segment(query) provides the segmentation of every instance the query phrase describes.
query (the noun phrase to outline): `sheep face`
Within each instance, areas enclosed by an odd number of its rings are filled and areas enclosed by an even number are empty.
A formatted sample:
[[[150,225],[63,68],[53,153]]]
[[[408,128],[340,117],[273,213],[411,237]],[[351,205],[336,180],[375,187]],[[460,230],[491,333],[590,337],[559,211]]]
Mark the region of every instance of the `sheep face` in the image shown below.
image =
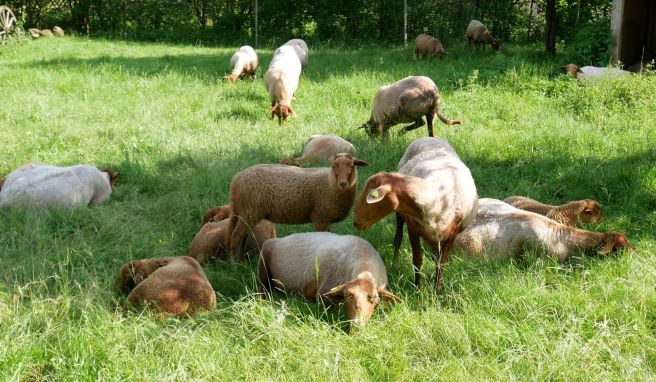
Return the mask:
[[[105,172],[109,175],[109,177],[110,187],[113,188],[115,184],[117,178],[119,174],[119,173],[108,168],[105,168],[100,171]]]
[[[494,41],[490,42],[490,45],[494,51],[498,51],[500,49],[500,45],[497,40],[492,40]]]
[[[129,293],[133,289],[148,276],[144,266],[142,266],[142,262],[138,260],[130,262],[123,266],[120,272],[119,278],[117,283],[120,290],[125,293]]]
[[[300,163],[293,158],[289,157],[285,158],[284,158],[279,161],[278,160],[278,164],[281,164],[293,166],[300,166]]]
[[[332,301],[344,301],[347,309],[347,315],[350,321],[359,326],[365,326],[372,315],[376,306],[381,300],[395,303],[401,301],[398,297],[385,289],[378,287],[371,281],[362,279],[355,279],[339,286],[333,288],[328,292],[323,295]]]
[[[219,222],[229,217],[231,212],[231,206],[228,204],[210,209],[203,217],[202,224],[205,224],[212,221]]]
[[[583,223],[595,223],[599,222],[603,220],[603,216],[600,205],[595,201],[590,199],[586,199],[581,201],[579,208],[579,214],[578,212],[579,220]]]
[[[561,66],[561,70],[565,73],[575,78],[577,77],[577,73],[582,73],[581,69],[576,66],[578,65],[572,64],[566,64],[568,65]]]
[[[272,114],[271,118],[275,118],[273,117],[277,115],[279,124],[281,124],[286,121],[289,116],[295,114],[289,105],[284,105],[278,104],[271,108],[270,110],[271,114]]]
[[[380,123],[377,123],[372,120],[367,121],[367,122],[360,126],[360,128],[364,129],[367,134],[372,138],[378,136],[383,133],[385,132],[385,128],[384,124]]]
[[[334,156],[331,162],[332,173],[340,190],[346,190],[354,186],[357,178],[357,173],[355,166],[365,167],[370,165],[367,162],[357,159],[348,154],[341,153]]]
[[[634,250],[635,248],[622,233],[614,232],[608,232],[603,234],[603,237],[601,242],[602,248],[598,250],[598,254],[603,255],[611,253],[619,250],[625,248],[630,250]]]

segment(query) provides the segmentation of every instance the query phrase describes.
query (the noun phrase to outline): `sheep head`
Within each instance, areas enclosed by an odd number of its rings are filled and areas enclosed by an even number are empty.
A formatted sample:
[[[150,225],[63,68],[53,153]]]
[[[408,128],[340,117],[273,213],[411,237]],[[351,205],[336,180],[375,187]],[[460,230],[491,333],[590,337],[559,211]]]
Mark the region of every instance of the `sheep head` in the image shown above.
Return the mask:
[[[562,71],[567,74],[575,78],[577,78],[577,73],[582,73],[581,69],[576,65],[571,63],[560,67]]]
[[[375,308],[381,300],[396,303],[401,301],[398,297],[385,289],[377,286],[369,280],[363,279],[355,279],[346,283],[333,288],[323,295],[328,299],[335,302],[344,301],[347,309],[347,314],[350,321],[360,326],[365,326],[372,315]]]
[[[332,173],[335,178],[338,188],[343,191],[356,186],[355,185],[357,178],[357,173],[356,166],[365,167],[370,165],[366,162],[355,158],[349,154],[341,153],[334,156],[331,160],[331,167]]]
[[[625,248],[630,250],[634,250],[635,248],[622,233],[614,232],[607,232],[603,234],[601,242],[602,247],[597,252],[598,254],[603,255],[611,253],[619,250]]]
[[[278,121],[280,125],[287,120],[287,118],[291,115],[295,115],[294,111],[293,111],[289,105],[284,105],[278,104],[274,106],[273,106],[270,110],[272,117],[270,118],[274,118],[274,116],[278,116]]]
[[[490,43],[490,45],[494,51],[498,51],[500,49],[500,45],[496,39],[493,39]]]
[[[381,172],[370,177],[367,181],[357,201],[353,221],[354,227],[359,230],[366,230],[372,225],[397,209],[399,204],[398,198],[394,189],[394,183],[392,173]]]
[[[279,161],[278,160],[278,164],[281,164],[293,166],[300,166],[300,164],[296,159],[291,157],[286,157],[288,158],[284,158]]]
[[[224,205],[212,208],[206,212],[202,219],[202,225],[212,221],[219,222],[229,217],[231,212],[231,207],[228,203],[228,205]]]
[[[373,138],[380,135],[381,134],[385,131],[385,126],[381,123],[377,123],[372,120],[370,120],[365,123],[358,128],[364,129],[367,134],[371,137]]]
[[[115,184],[117,178],[119,174],[119,173],[108,168],[105,168],[100,171],[105,172],[109,175],[109,179],[110,187],[113,188]]]
[[[595,223],[599,222],[603,220],[603,215],[599,203],[593,200],[589,199],[585,199],[577,202],[578,218],[582,223]]]
[[[147,278],[156,270],[169,264],[174,258],[169,257],[155,259],[137,260],[131,261],[124,265],[121,270],[117,282],[117,284],[120,290],[126,293],[130,292],[137,285]]]

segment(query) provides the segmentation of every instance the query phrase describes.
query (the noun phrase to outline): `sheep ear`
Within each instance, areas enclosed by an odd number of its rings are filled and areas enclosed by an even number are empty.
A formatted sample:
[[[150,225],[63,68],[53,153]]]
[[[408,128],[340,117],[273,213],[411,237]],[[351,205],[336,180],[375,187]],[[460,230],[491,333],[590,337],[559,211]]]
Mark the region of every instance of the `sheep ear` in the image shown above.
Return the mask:
[[[323,297],[325,297],[331,300],[339,300],[343,299],[344,295],[343,293],[345,288],[346,284],[342,284],[333,288],[327,292],[323,294]]]
[[[576,71],[579,73],[583,73],[581,69],[578,67],[577,66]]]
[[[381,201],[391,190],[391,186],[389,185],[382,185],[370,191],[367,196],[366,202],[369,204],[373,204]]]
[[[368,163],[362,160],[355,158],[354,157],[354,162],[353,160],[354,166],[366,167],[371,166]]]
[[[398,297],[396,296],[391,292],[385,289],[380,288],[379,287],[378,292],[381,298],[381,300],[391,303],[400,303],[403,301]]]

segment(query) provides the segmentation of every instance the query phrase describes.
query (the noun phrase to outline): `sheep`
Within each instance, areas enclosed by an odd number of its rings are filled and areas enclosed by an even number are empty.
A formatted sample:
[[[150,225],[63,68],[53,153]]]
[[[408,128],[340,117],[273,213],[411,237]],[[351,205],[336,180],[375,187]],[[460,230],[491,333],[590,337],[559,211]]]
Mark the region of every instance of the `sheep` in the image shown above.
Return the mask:
[[[70,210],[92,204],[100,204],[109,199],[117,177],[118,173],[110,169],[101,170],[89,165],[79,165],[67,167],[62,167],[40,164],[28,164],[12,172],[6,177],[0,193],[0,209],[7,209],[13,207],[33,206],[38,207],[51,207]]]
[[[32,38],[36,39],[40,37],[41,37],[41,31],[38,29],[34,28],[30,28],[29,27],[28,32]]]
[[[52,31],[55,37],[63,37],[65,36],[65,32],[64,31],[61,27],[57,26],[55,26]]]
[[[498,51],[500,47],[498,42],[490,33],[486,26],[477,20],[471,20],[466,29],[466,33],[468,41],[470,47],[473,40],[478,49],[482,44],[484,49],[484,43],[489,43],[494,51]]]
[[[117,282],[119,289],[124,293],[128,293],[127,301],[135,308],[152,307],[159,311],[178,316],[186,314],[191,316],[200,311],[213,309],[216,305],[216,295],[203,270],[197,261],[187,256],[169,257],[130,261],[121,268]]]
[[[375,94],[370,120],[360,127],[364,129],[372,136],[377,134],[384,133],[392,126],[400,123],[413,122],[413,124],[404,127],[404,133],[424,125],[423,117],[425,114],[429,137],[433,137],[433,121],[436,114],[443,123],[450,125],[464,123],[460,120],[449,120],[442,113],[440,109],[440,95],[435,84],[430,78],[423,76],[409,76],[390,85],[381,86]]]
[[[415,38],[414,53],[414,57],[425,56],[425,55],[432,56],[436,56],[440,58],[447,54],[444,50],[441,42],[436,38],[432,36],[425,34],[420,34]]]
[[[249,229],[265,218],[273,223],[292,224],[314,223],[317,231],[328,231],[331,224],[343,220],[349,213],[355,197],[357,174],[356,166],[369,166],[369,164],[348,154],[340,153],[332,159],[330,168],[304,168],[275,164],[263,164],[250,167],[236,174],[232,179],[230,190],[230,198],[232,209],[229,228],[226,232],[226,243],[229,247],[230,258],[237,259],[239,254],[239,246]]]
[[[399,298],[386,289],[387,283],[386,268],[379,254],[366,240],[350,235],[339,235],[327,232],[295,233],[283,238],[266,240],[258,264],[258,276],[262,292],[273,287],[292,293],[298,293],[311,300],[324,301],[331,304],[341,301],[346,301],[348,318],[351,322],[362,326],[367,323],[379,301],[400,302]]]
[[[230,83],[247,76],[253,77],[258,69],[258,56],[251,46],[246,45],[241,47],[237,52],[235,52],[231,58],[230,63],[232,70],[231,74],[223,77]]]
[[[303,70],[307,64],[308,58],[308,47],[305,41],[301,39],[293,39],[286,42],[283,46],[291,46],[295,51],[298,57]]]
[[[291,102],[298,86],[301,69],[301,64],[294,48],[290,46],[282,46],[275,51],[274,56],[265,75],[264,79],[266,88],[271,100],[271,118],[278,117],[279,124],[287,120],[288,116],[295,114],[291,108]]]
[[[302,163],[307,162],[315,164],[329,161],[332,158],[339,153],[346,153],[351,155],[355,155],[355,147],[349,142],[338,136],[333,134],[321,135],[311,135],[304,147],[301,157],[295,158],[290,157],[281,159],[278,163],[296,166],[300,166]]]
[[[547,205],[526,197],[520,196],[511,196],[502,201],[522,210],[529,211],[543,215],[562,224],[575,227],[581,225],[581,223],[596,223],[603,220],[603,215],[599,203],[590,199],[572,201],[560,206]]]
[[[548,256],[555,257],[560,261],[564,260],[575,252],[583,250],[596,250],[600,254],[606,254],[623,248],[634,249],[623,234],[615,232],[600,233],[582,230],[562,224],[539,214],[533,212],[522,210],[496,199],[482,198],[479,202],[479,207],[475,218],[471,225],[458,235],[456,239],[455,248],[473,254],[488,254],[498,256],[520,256],[524,248],[530,247],[543,249]]]
[[[600,78],[615,78],[627,75],[631,73],[631,72],[617,68],[611,67],[603,67],[585,66],[580,68],[574,64],[568,64],[560,67],[563,71],[563,72],[577,79]]]
[[[43,37],[52,37],[54,36],[53,32],[49,29],[44,29],[40,30],[40,35]]]
[[[353,224],[356,229],[365,230],[392,212],[397,212],[397,233],[394,240],[395,250],[395,259],[398,254],[403,228],[403,222],[407,222],[410,241],[412,249],[415,274],[415,284],[419,286],[421,277],[420,270],[423,259],[420,243],[420,236],[430,246],[435,257],[436,276],[435,283],[435,294],[440,293],[441,279],[447,259],[456,235],[470,224],[477,212],[478,197],[474,181],[469,170],[446,140],[437,138],[425,137],[416,140],[409,145],[398,165],[398,173],[379,172],[368,179],[356,203]]]
[[[203,225],[209,222],[219,222],[229,217],[232,210],[230,204],[215,207],[207,211],[202,218],[201,225]]]
[[[203,265],[211,260],[224,257],[227,248],[224,243],[225,237],[225,232],[229,225],[229,218],[218,221],[211,221],[203,225],[192,241],[188,251],[188,256],[193,258]],[[247,253],[255,249],[262,248],[263,243],[268,239],[276,237],[276,232],[275,225],[267,220],[263,220],[254,227],[253,231],[249,233],[240,248],[240,255]]]

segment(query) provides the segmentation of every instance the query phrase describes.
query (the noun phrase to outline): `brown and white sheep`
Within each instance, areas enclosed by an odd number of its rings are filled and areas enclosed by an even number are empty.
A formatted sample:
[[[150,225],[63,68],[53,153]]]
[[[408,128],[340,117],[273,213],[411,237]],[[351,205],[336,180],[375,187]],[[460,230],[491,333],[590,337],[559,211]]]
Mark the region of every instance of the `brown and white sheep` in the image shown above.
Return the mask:
[[[57,26],[55,26],[52,31],[55,37],[63,37],[65,36],[65,32],[64,31],[61,27]]]
[[[258,266],[258,276],[262,288],[269,290],[274,287],[290,293],[301,294],[311,300],[322,300],[331,303],[345,301],[348,317],[351,322],[362,325],[367,323],[379,301],[400,302],[399,298],[387,290],[387,278],[385,266],[377,251],[366,240],[350,235],[341,235],[325,232],[312,232],[310,233],[298,233],[282,238],[269,240],[265,242]]]
[[[407,223],[409,236],[412,249],[415,274],[415,284],[419,285],[421,277],[420,273],[423,257],[419,239],[423,238],[430,247],[435,257],[436,274],[435,291],[439,294],[442,274],[456,235],[468,226],[476,215],[478,199],[475,183],[469,170],[460,159],[454,149],[444,139],[425,137],[416,140],[409,145],[398,165],[398,173],[379,172],[369,178],[356,204],[353,220],[354,227],[360,230],[365,230],[392,212],[397,212],[397,234],[395,238],[395,258],[401,241],[397,239],[403,232],[403,222]]]
[[[414,57],[425,56],[435,56],[440,58],[447,54],[444,49],[441,42],[436,38],[432,36],[425,34],[420,34],[415,38],[414,53]]]
[[[334,157],[329,168],[304,168],[275,164],[265,164],[252,166],[233,176],[230,188],[230,197],[232,209],[229,228],[226,235],[226,244],[230,246],[230,258],[237,259],[239,255],[239,246],[249,229],[265,218],[273,223],[292,224],[314,223],[316,231],[328,231],[331,224],[343,220],[349,213],[355,197],[357,176],[356,166],[369,166],[366,162],[342,153]]]
[[[529,211],[543,215],[562,224],[570,226],[579,226],[583,223],[596,223],[603,220],[603,215],[599,203],[590,199],[572,201],[560,206],[547,205],[526,197],[520,196],[511,196],[502,201],[522,210]]]
[[[308,47],[305,41],[301,39],[292,39],[288,41],[282,46],[291,46],[295,51],[298,57],[302,67],[304,69],[307,63],[308,59]]]
[[[484,24],[477,20],[471,20],[467,27],[466,33],[468,41],[470,47],[473,40],[477,48],[487,43],[491,46],[494,51],[499,51],[500,46],[497,40],[492,36],[487,28]]]
[[[127,301],[135,308],[152,307],[159,311],[178,316],[186,314],[193,315],[200,311],[213,309],[216,305],[216,297],[213,289],[197,261],[187,256],[180,256],[130,261],[122,267],[117,283],[121,291],[128,294]]]
[[[630,74],[631,72],[617,68],[613,67],[603,67],[585,66],[580,68],[574,64],[568,64],[561,67],[562,71],[567,74],[573,77],[578,79],[601,78],[607,77],[610,78],[614,78],[624,76]]]
[[[578,251],[595,250],[600,254],[606,254],[623,248],[632,249],[633,247],[623,234],[615,232],[600,233],[582,230],[562,224],[536,213],[519,209],[499,200],[486,198],[480,199],[478,211],[474,220],[471,225],[456,237],[455,248],[474,254],[489,254],[495,256],[519,256],[525,248],[537,248],[545,251],[548,256],[556,257],[561,261]]]
[[[247,76],[253,77],[258,69],[258,56],[251,46],[246,45],[241,47],[237,52],[235,52],[231,58],[230,63],[232,70],[231,74],[224,77],[230,83]]]
[[[314,164],[330,161],[335,155],[342,153],[346,153],[351,155],[355,155],[355,148],[351,143],[336,135],[331,134],[325,135],[312,135],[306,143],[301,156],[297,158],[290,157],[281,159],[278,163],[288,165],[299,166],[303,163],[308,162]]]
[[[281,46],[275,52],[264,78],[266,88],[271,100],[271,118],[278,117],[279,124],[287,120],[288,116],[294,114],[291,106],[291,102],[298,86],[301,69],[301,64],[294,48],[290,46]]]
[[[90,165],[79,165],[67,167],[62,167],[40,164],[28,164],[12,172],[5,179],[0,194],[0,209],[5,208],[30,206],[41,207],[51,207],[63,209],[73,209],[87,206],[91,204],[100,204],[109,199],[118,173],[109,169],[100,170]]]
[[[428,135],[433,138],[433,122],[436,115],[444,123],[450,125],[464,123],[460,120],[449,120],[442,113],[440,109],[440,95],[435,84],[430,78],[423,76],[409,76],[390,85],[381,86],[375,94],[370,120],[360,127],[372,135],[386,133],[390,127],[400,123],[414,122],[404,128],[405,132],[411,131],[427,123]],[[426,115],[426,122],[422,119]]]

